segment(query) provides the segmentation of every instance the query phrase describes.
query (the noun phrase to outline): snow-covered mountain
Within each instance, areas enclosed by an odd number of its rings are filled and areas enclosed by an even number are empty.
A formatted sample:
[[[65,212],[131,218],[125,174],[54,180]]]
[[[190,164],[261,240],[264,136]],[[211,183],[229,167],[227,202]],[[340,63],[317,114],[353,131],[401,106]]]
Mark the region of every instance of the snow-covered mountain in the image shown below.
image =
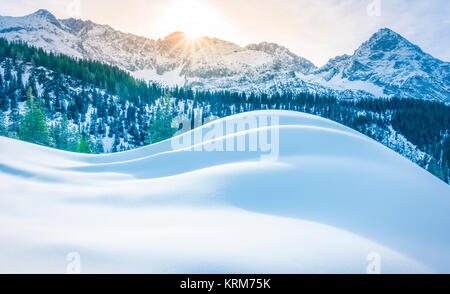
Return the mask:
[[[204,37],[192,42],[181,32],[174,33],[163,39],[154,40],[120,32],[106,25],[99,25],[92,22],[73,19],[58,20],[47,10],[40,10],[35,13],[24,17],[0,17],[0,36],[10,40],[21,40],[46,50],[82,58],[92,59],[118,66],[131,72],[137,77],[170,85],[186,85],[195,88],[213,90],[227,90],[237,92],[270,93],[286,91],[299,92],[310,92],[322,94],[334,94],[341,98],[370,97],[384,97],[393,96],[450,101],[450,63],[441,61],[423,52],[420,48],[389,29],[382,29],[355,51],[354,55],[336,57],[319,69],[308,60],[293,53],[281,46],[271,43],[254,44],[242,47],[232,43],[214,38]]]
[[[345,81],[349,83],[368,83],[382,90],[384,95],[429,99],[435,99],[446,101],[450,100],[450,63],[441,61],[425,53],[421,49],[390,29],[381,29],[358,48],[352,56],[344,55],[331,60],[323,67],[314,73],[331,85]]]
[[[374,255],[380,257],[381,273],[450,273],[449,245],[450,208],[449,187],[427,172],[378,143],[353,130],[326,119],[301,113],[281,111],[263,111],[238,115],[216,121],[185,134],[183,138],[196,138],[189,144],[179,144],[181,137],[131,151],[106,155],[86,155],[64,152],[0,137],[0,180],[3,184],[0,200],[0,219],[3,226],[0,232],[0,273],[64,273],[67,253],[77,252],[81,258],[81,273],[365,273]],[[263,142],[272,137],[269,145],[251,151],[254,136]],[[243,152],[229,150],[229,141],[245,142]],[[251,123],[242,131],[229,126],[241,126],[243,121]],[[266,158],[269,153],[277,155]]]
[[[0,36],[10,40],[21,40],[33,45],[52,51],[81,58],[97,60],[126,69],[133,72],[162,75],[178,70],[179,74],[188,78],[216,78],[232,76],[239,74],[255,74],[260,71],[269,69],[280,70],[288,70],[307,73],[316,68],[313,64],[305,59],[297,56],[286,49],[275,44],[262,43],[244,48],[232,43],[213,38],[203,37],[195,42],[189,41],[183,33],[177,32],[157,41],[124,33],[117,31],[106,25],[99,25],[92,22],[73,19],[58,20],[49,12],[45,10],[40,10],[35,13],[24,17],[0,17]]]

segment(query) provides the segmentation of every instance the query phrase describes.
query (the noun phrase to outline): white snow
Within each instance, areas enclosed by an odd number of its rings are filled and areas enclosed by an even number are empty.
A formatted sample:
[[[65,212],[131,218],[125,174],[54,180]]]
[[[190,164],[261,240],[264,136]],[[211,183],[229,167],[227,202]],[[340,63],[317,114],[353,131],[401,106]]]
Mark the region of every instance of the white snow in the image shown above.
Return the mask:
[[[351,81],[347,79],[337,75],[328,81],[324,79],[321,75],[311,74],[306,75],[301,73],[296,73],[297,77],[307,82],[324,86],[324,87],[341,91],[349,90],[358,91],[364,91],[369,93],[379,98],[387,97],[389,96],[384,93],[384,89],[372,83],[359,80]]]
[[[448,186],[427,172],[378,143],[342,125],[312,115],[280,111],[263,111],[243,114],[212,122],[195,130],[195,134],[245,119],[260,119],[266,115],[279,116],[279,124],[267,128],[257,127],[229,134],[228,139],[247,137],[266,130],[279,131],[279,158],[265,161],[260,158],[264,152],[193,152],[194,147],[176,149],[168,141],[131,151],[105,155],[83,155],[59,151],[0,137],[0,178],[2,185],[0,201],[0,273],[64,273],[67,265],[66,257],[69,252],[79,252],[83,273],[366,273],[368,255],[373,251],[381,255],[381,273],[450,273],[450,193]],[[217,136],[214,142],[225,143],[227,137]],[[211,144],[204,139],[199,146]]]
[[[181,67],[171,71],[166,72],[163,74],[159,74],[154,70],[140,70],[129,73],[137,79],[143,80],[149,82],[149,81],[158,83],[166,86],[173,87],[177,86],[181,87],[185,85],[186,78],[180,74],[182,69]]]

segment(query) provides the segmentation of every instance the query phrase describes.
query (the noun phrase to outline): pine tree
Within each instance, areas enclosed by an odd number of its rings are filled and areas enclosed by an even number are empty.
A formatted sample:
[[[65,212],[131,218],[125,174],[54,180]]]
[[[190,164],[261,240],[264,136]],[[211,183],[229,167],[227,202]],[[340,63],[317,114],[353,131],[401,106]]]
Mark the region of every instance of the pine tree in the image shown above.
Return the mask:
[[[9,98],[5,91],[4,90],[4,86],[3,79],[0,73],[0,110],[7,111],[9,108]]]
[[[115,133],[113,146],[111,152],[114,153],[118,152],[119,150],[118,151],[118,147],[120,144],[120,139],[117,133],[116,135]]]
[[[443,179],[447,184],[449,180],[449,169],[448,162],[445,160],[443,160],[442,169],[442,173]]]
[[[0,136],[7,136],[7,132],[6,119],[4,114],[2,110],[0,108]]]
[[[69,127],[69,122],[67,116],[64,114],[59,124],[55,125],[51,130],[50,133],[53,140],[53,144],[55,148],[68,151],[76,151],[78,146],[79,138],[79,134],[74,130]]]
[[[84,135],[82,135],[79,142],[77,149],[77,152],[82,153],[92,153],[92,150],[90,146],[89,142]]]
[[[20,115],[17,107],[14,108],[13,107],[9,115],[9,119],[8,133],[10,137],[14,138],[18,138],[18,135],[20,127]]]
[[[97,154],[101,154],[105,152],[104,149],[103,143],[100,139],[96,141],[94,148],[94,152]]]
[[[21,117],[20,122],[19,133],[18,135],[21,140],[36,144],[45,145],[49,145],[49,131],[48,131],[44,116],[34,100],[34,98],[31,93],[31,88],[28,89],[27,96],[27,100],[26,105],[27,109],[25,115]]]
[[[436,161],[433,157],[428,164],[427,170],[431,173],[434,174],[436,174],[437,168]]]
[[[164,97],[161,98],[159,106],[156,110],[153,118],[149,125],[149,128],[146,134],[145,144],[153,144],[170,138],[176,133],[177,129],[172,127],[172,120],[170,108],[170,102],[171,96],[168,92]]]

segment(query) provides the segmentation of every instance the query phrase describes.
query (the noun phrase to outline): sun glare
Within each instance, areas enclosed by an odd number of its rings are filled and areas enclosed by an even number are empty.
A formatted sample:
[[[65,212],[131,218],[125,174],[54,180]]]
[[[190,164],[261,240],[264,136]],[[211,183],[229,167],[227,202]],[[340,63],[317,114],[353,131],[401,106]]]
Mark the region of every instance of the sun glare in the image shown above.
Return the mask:
[[[167,35],[173,32],[178,31],[184,32],[189,40],[193,40],[210,34],[217,35],[223,32],[224,26],[220,19],[218,11],[213,7],[199,0],[176,0],[168,7],[166,11],[161,17],[159,24],[161,33]]]

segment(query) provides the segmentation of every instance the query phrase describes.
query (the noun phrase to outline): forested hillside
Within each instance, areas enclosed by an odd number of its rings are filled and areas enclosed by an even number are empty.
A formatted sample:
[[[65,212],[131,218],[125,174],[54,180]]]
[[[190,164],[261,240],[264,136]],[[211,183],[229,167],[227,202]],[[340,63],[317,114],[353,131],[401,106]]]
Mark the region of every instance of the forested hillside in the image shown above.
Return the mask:
[[[136,80],[120,69],[97,62],[70,58],[66,56],[50,54],[22,43],[10,43],[0,38],[0,131],[2,135],[70,151],[103,153],[127,150],[155,142],[174,133],[166,121],[203,121],[216,117],[223,117],[242,112],[265,109],[275,109],[301,111],[326,117],[351,127],[371,137],[420,165],[445,181],[449,183],[450,141],[448,134],[450,127],[450,107],[443,103],[411,99],[367,99],[341,100],[331,96],[319,96],[308,93],[294,95],[290,93],[279,93],[272,96],[225,92],[194,91],[178,87],[169,89]]]

